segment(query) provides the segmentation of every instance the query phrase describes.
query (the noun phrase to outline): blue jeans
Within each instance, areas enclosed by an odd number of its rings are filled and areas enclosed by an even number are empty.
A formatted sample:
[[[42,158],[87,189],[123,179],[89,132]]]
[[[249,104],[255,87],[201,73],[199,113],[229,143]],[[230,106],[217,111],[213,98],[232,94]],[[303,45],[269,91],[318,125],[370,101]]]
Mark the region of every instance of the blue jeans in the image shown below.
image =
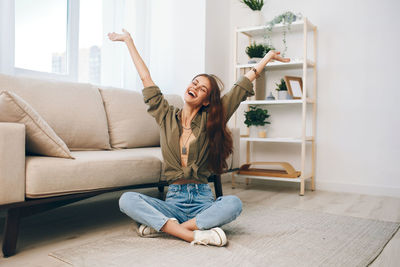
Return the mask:
[[[193,184],[173,184],[169,185],[165,201],[135,192],[126,192],[120,198],[119,202],[120,210],[137,222],[152,227],[158,231],[162,228],[169,218],[175,218],[181,223],[196,217],[196,226],[201,230],[208,229],[226,224],[234,220],[242,212],[242,202],[238,197],[231,195],[219,197],[215,200],[211,189],[208,184]]]

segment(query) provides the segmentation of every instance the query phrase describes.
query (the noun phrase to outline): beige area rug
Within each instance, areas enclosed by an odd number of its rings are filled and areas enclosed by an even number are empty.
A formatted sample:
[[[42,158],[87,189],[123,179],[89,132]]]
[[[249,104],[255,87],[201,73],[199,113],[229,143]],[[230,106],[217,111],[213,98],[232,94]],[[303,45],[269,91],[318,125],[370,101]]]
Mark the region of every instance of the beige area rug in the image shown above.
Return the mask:
[[[279,208],[275,210],[264,206],[245,206],[242,213],[237,220],[229,224],[222,226],[228,237],[228,245],[224,247],[208,247],[199,245],[193,246],[186,242],[167,235],[157,238],[139,238],[132,227],[109,237],[100,238],[79,246],[53,251],[49,255],[74,266],[243,266],[367,266],[378,256],[386,244],[398,230],[400,223],[373,220],[304,210]]]

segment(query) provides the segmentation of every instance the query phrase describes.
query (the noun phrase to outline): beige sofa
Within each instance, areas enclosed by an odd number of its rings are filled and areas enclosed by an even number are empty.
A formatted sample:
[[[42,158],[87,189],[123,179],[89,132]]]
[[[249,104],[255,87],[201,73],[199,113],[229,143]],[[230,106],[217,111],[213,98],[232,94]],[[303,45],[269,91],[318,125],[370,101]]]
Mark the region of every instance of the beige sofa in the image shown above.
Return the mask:
[[[18,96],[32,107],[65,143],[72,158],[67,158],[39,155],[31,152],[41,148],[29,149],[33,146],[27,138],[28,132],[27,126],[21,122],[5,122],[0,120],[0,209],[7,210],[6,224],[3,241],[3,255],[8,256],[15,254],[18,231],[18,226],[21,218],[106,192],[145,187],[158,187],[161,193],[167,184],[163,178],[162,167],[162,158],[159,139],[159,127],[148,113],[140,91],[132,91],[115,88],[99,88],[93,85],[17,77],[0,74],[0,92],[6,90]],[[234,137],[234,153],[227,159],[230,170],[236,170],[239,166],[239,129],[231,129]],[[166,99],[175,107],[182,107],[183,103],[182,97],[178,95],[165,95]],[[217,196],[222,194],[220,176],[215,175],[208,180],[214,183]],[[7,112],[2,109],[0,100],[0,112]]]

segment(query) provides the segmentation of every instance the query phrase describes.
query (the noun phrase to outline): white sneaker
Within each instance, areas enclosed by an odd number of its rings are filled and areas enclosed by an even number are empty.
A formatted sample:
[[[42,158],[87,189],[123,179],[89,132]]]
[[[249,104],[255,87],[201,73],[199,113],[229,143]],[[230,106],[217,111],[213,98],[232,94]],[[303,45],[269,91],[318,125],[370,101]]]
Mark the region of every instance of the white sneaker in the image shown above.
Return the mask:
[[[160,231],[158,231],[155,229],[149,226],[141,224],[138,228],[137,230],[137,234],[141,237],[156,237],[160,236],[164,234],[164,232]],[[169,218],[169,220],[173,220],[179,223],[177,219],[175,218]]]
[[[216,227],[209,230],[195,230],[194,233],[194,239],[191,243],[191,245],[197,244],[208,245],[208,244],[216,246],[222,246],[226,245],[227,241],[226,235],[222,229],[218,227]]]

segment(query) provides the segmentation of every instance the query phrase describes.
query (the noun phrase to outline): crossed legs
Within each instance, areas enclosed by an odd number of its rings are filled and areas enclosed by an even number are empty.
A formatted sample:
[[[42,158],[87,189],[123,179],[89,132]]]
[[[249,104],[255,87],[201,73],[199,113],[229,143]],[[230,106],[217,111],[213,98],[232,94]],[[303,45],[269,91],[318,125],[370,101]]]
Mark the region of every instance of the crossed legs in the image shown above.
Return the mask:
[[[126,214],[134,220],[140,223],[151,227],[158,231],[164,232],[189,242],[194,241],[194,231],[208,229],[228,223],[233,220],[241,213],[242,205],[240,199],[235,196],[228,196],[220,197],[209,207],[199,213],[194,217],[180,224],[173,220],[168,220],[171,218],[176,218],[182,222],[182,214],[171,204],[159,199],[135,192],[127,192],[122,195],[119,201],[119,205],[122,212]]]
[[[199,230],[197,227],[196,222],[196,218],[193,218],[181,224],[173,220],[168,220],[160,230],[169,234],[184,240],[190,242],[194,240],[194,230]]]

